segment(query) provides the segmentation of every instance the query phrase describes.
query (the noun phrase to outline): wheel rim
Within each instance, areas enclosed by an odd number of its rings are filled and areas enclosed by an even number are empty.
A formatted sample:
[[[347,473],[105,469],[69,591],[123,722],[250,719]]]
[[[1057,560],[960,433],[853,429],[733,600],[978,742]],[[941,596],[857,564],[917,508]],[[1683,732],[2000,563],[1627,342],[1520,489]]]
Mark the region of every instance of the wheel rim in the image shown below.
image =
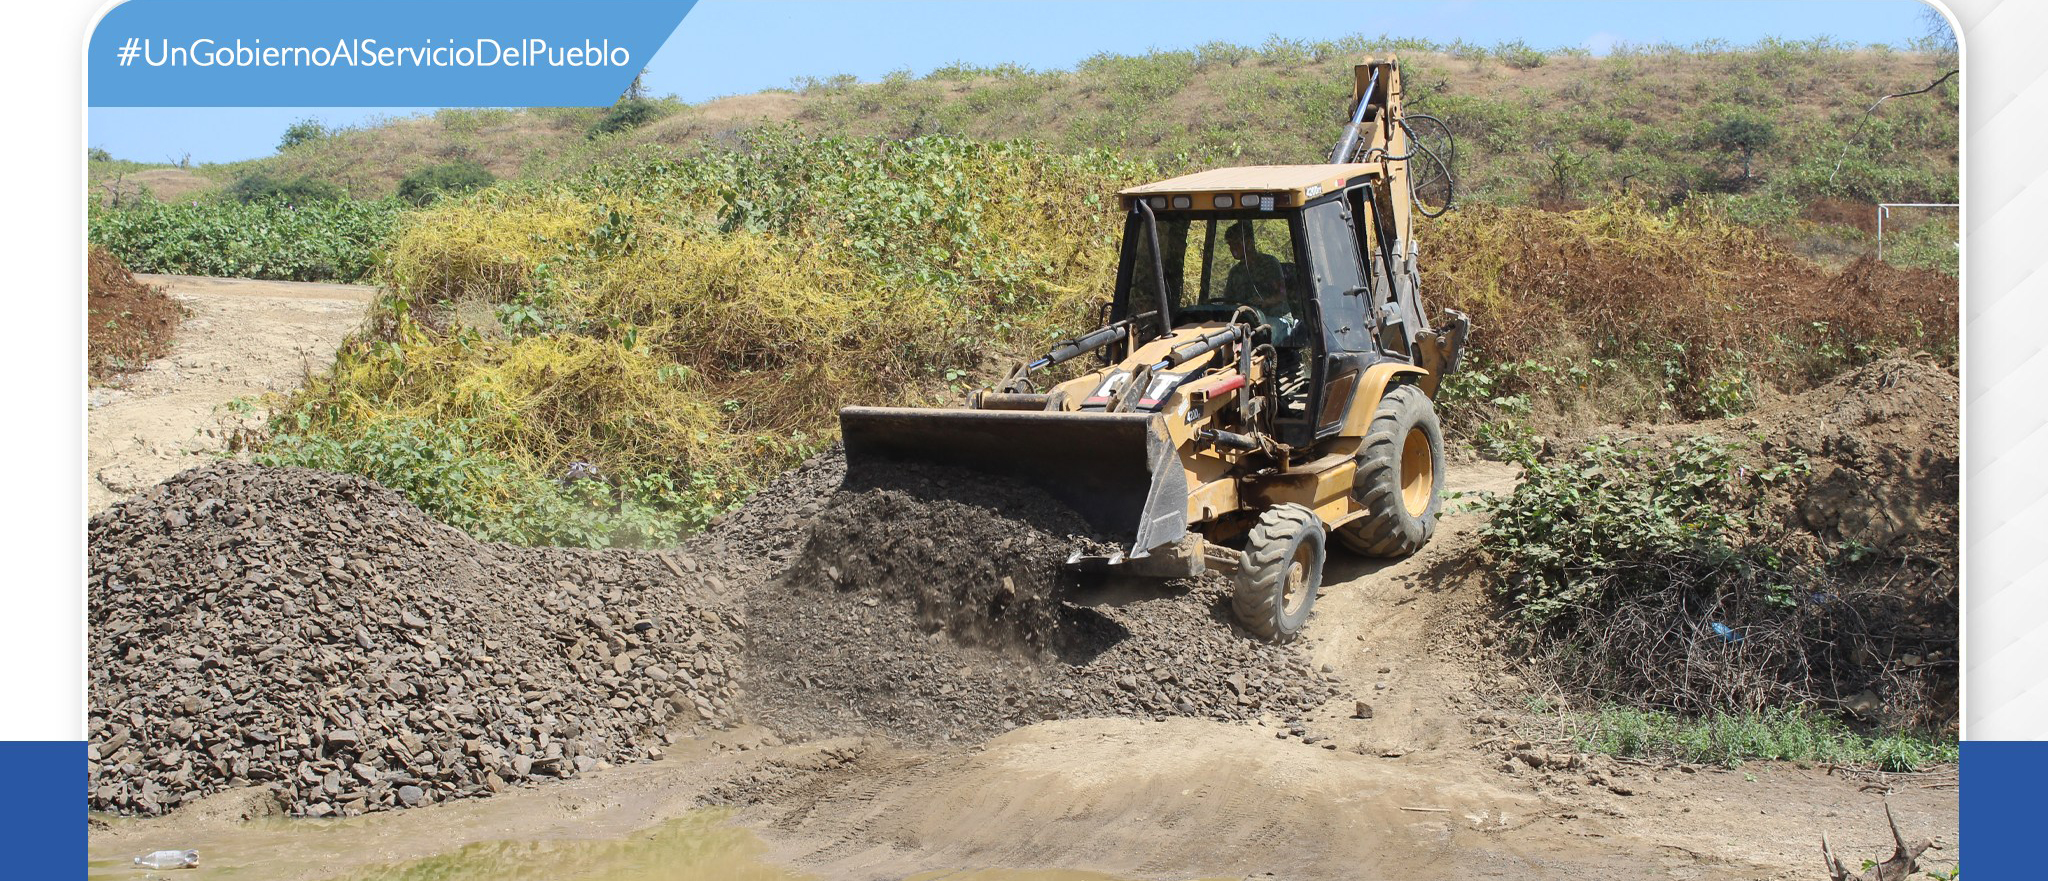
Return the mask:
[[[1419,426],[1411,429],[1405,438],[1401,458],[1402,495],[1405,506],[1410,515],[1420,517],[1428,510],[1434,487],[1434,464],[1428,436]]]
[[[1290,618],[1297,614],[1307,597],[1312,553],[1304,541],[1291,561],[1283,583],[1280,609],[1282,616]]]

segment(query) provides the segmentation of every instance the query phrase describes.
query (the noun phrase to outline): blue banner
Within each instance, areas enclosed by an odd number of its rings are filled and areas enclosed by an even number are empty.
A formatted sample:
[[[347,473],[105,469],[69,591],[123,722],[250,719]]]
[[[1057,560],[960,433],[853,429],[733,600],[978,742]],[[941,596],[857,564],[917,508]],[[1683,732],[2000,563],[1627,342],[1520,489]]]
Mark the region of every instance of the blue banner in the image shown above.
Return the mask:
[[[1960,744],[1960,827],[1971,843],[1968,859],[1972,879],[2035,878],[2047,877],[2039,844],[2042,830],[2040,806],[2044,791],[2048,793],[2048,741],[1965,741]]]
[[[636,2],[632,0],[475,2],[471,0],[311,0],[307,2],[254,2],[250,0],[132,0],[110,10],[93,32],[88,49],[87,105],[96,107],[529,106],[603,106],[616,101],[695,2]]]
[[[65,878],[81,876],[86,857],[86,744],[82,741],[0,741],[0,760],[10,770],[4,787],[0,787],[0,823],[4,823],[9,847],[5,864],[5,876],[21,878]],[[75,806],[69,810],[62,807],[67,802]]]

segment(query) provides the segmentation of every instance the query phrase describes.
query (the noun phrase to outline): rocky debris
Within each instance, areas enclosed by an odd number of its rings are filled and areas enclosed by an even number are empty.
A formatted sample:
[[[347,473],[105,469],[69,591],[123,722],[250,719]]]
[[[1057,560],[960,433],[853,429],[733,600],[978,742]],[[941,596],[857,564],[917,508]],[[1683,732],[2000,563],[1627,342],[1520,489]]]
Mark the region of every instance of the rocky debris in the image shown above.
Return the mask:
[[[1075,545],[1099,541],[1073,513],[1032,488],[911,468],[845,483],[844,457],[832,452],[780,477],[678,551],[594,551],[483,544],[428,517],[397,494],[360,477],[224,462],[188,471],[93,518],[89,531],[89,804],[96,810],[156,815],[223,788],[268,786],[291,814],[328,817],[437,803],[662,755],[662,746],[695,728],[752,718],[796,736],[876,735],[925,743],[978,738],[1037,720],[1108,715],[1297,720],[1338,694],[1336,681],[1297,649],[1254,642],[1231,624],[1226,580],[1179,581],[1091,607],[1072,603],[1073,578],[1061,565]]]
[[[572,776],[603,762],[642,760],[694,726],[728,720],[739,691],[737,609],[708,597],[694,563],[650,553],[522,548],[480,543],[427,517],[400,496],[360,477],[223,462],[188,471],[93,518],[89,527],[89,805],[97,810],[157,814],[220,789],[269,785],[294,815],[344,815],[480,795],[529,781]]]
[[[1110,715],[1157,717],[1172,715],[1238,720],[1270,714],[1293,720],[1336,695],[1336,683],[1296,649],[1256,643],[1231,623],[1226,580],[1179,581],[1100,608],[1072,604],[1080,586],[1061,564],[1074,548],[1101,541],[1072,511],[1030,486],[933,467],[903,467],[846,478],[844,489],[809,511],[811,535],[787,569],[749,592],[747,666],[754,672],[746,702],[751,715],[788,735],[878,734],[916,741],[971,740],[1039,720]],[[817,467],[843,467],[835,458]]]

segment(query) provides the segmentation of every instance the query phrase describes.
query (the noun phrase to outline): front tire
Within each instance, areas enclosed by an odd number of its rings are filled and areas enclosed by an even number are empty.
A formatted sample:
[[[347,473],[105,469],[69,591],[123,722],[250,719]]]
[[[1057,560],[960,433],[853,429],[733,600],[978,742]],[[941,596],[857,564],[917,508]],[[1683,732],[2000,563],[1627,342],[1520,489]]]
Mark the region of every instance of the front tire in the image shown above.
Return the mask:
[[[1243,554],[1243,563],[1236,575],[1232,599],[1233,612],[1241,624],[1254,635],[1267,641],[1284,642],[1296,638],[1304,628],[1319,590],[1326,553],[1325,532],[1319,518],[1303,505],[1287,504],[1264,511],[1250,533]]]
[[[1417,386],[1404,385],[1387,392],[1381,399],[1358,455],[1354,495],[1368,513],[1338,530],[1338,539],[1349,549],[1369,557],[1402,557],[1421,549],[1432,535],[1441,512],[1444,468],[1441,429],[1429,397]]]

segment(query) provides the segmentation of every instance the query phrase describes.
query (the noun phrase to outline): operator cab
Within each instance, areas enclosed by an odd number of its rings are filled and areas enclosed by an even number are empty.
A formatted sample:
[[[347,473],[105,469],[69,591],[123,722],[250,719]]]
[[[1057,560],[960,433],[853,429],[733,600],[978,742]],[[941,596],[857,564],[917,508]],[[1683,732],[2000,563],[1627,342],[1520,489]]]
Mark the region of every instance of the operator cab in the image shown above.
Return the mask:
[[[1391,359],[1409,363],[1409,335],[1423,325],[1413,311],[1412,281],[1393,258],[1399,251],[1389,224],[1374,223],[1378,165],[1253,166],[1204,172],[1125,190],[1119,196],[1128,216],[1111,320],[1161,309],[1161,273],[1169,327],[1222,326],[1247,316],[1257,329],[1252,344],[1274,347],[1278,404],[1273,427],[1283,442],[1303,447],[1339,430],[1352,388],[1343,381],[1369,364]],[[1159,254],[1152,253],[1155,228]]]

